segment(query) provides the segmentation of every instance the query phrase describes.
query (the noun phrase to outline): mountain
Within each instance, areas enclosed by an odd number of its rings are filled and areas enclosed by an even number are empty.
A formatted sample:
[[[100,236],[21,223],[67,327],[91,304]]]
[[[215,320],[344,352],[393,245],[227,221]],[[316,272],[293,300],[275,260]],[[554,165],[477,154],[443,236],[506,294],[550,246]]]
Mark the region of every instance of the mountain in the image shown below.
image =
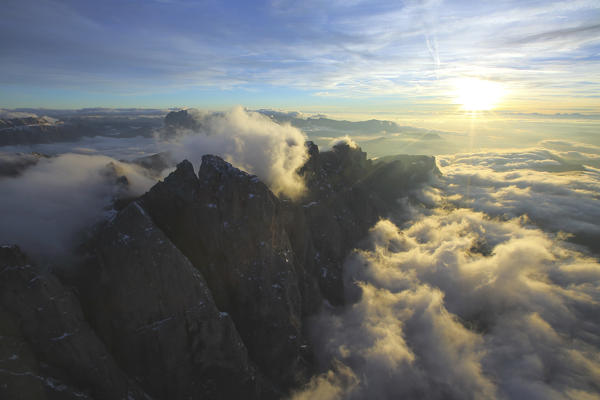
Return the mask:
[[[172,136],[176,134],[178,130],[184,130],[199,131],[201,128],[201,124],[198,118],[197,118],[191,113],[187,109],[183,109],[185,110],[172,111],[167,114],[164,119],[164,135],[168,136]]]
[[[47,126],[56,125],[58,121],[48,117],[21,117],[19,118],[0,118],[0,131],[11,129],[22,129],[27,127],[38,126]]]
[[[257,178],[212,155],[204,156],[196,174],[193,165],[184,159],[171,174],[138,199],[121,199],[120,212],[94,228],[72,264],[48,268],[36,265],[14,245],[0,248],[0,371],[0,398],[6,398],[57,399],[88,398],[100,399],[281,398],[305,383],[317,370],[306,321],[323,307],[343,306],[346,298],[342,265],[349,252],[356,247],[373,224],[397,208],[397,197],[404,197],[438,171],[433,157],[418,156],[400,157],[374,162],[362,150],[342,143],[323,153],[310,141],[306,143],[310,157],[299,172],[304,177],[308,191],[300,201],[276,196]]]
[[[78,110],[67,112],[49,112],[56,117],[40,117],[36,116],[16,118],[0,118],[0,146],[13,145],[24,145],[61,142],[76,141],[84,137],[102,136],[122,138],[141,136],[150,137],[154,131],[162,126],[164,113],[158,114],[154,113],[149,114],[140,110],[114,110],[114,112],[101,112],[97,110]]]
[[[304,131],[309,135],[313,132],[317,132],[321,135],[334,137],[339,135],[356,133],[365,134],[375,134],[401,132],[405,127],[400,126],[394,122],[385,120],[379,120],[373,119],[365,121],[357,121],[335,120],[320,115],[316,116],[304,117],[300,114],[295,112],[282,112],[270,110],[257,110],[262,114],[267,116],[278,123],[288,123]]]
[[[463,151],[452,139],[458,136],[463,136],[460,133],[419,128],[411,126],[401,125],[394,121],[373,119],[362,121],[335,120],[322,115],[307,116],[297,112],[286,112],[265,109],[257,111],[279,124],[288,124],[303,131],[311,141],[322,147],[328,147],[342,137],[347,135],[360,142],[362,148],[372,157],[380,157],[398,154],[398,153],[419,155],[424,154],[446,154],[450,152]]]

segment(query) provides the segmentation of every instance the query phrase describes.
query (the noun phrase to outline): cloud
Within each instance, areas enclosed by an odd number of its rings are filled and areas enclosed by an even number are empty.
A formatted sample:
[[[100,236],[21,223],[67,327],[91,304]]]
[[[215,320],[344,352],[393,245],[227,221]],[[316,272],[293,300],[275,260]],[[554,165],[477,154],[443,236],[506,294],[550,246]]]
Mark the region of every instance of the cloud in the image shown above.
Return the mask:
[[[555,237],[525,226],[517,219],[506,221],[488,218],[485,214],[465,209],[447,211],[436,209],[402,230],[386,219],[380,222],[371,230],[368,249],[357,251],[347,260],[345,274],[355,280],[362,293],[360,300],[342,312],[325,312],[312,324],[313,332],[325,360],[335,360],[351,370],[343,373],[359,380],[353,385],[336,384],[337,367],[315,377],[307,388],[308,393],[335,393],[329,398],[526,399],[598,398],[600,371],[598,348],[600,340],[600,266],[597,261],[571,249]],[[304,398],[302,392],[293,398]]]
[[[353,149],[358,148],[358,145],[350,136],[346,135],[345,136],[336,138],[333,138],[330,142],[330,147],[332,148],[339,145],[346,145]]]
[[[334,368],[331,370],[312,379],[303,390],[296,391],[293,395],[293,400],[310,400],[314,399],[325,400],[337,400],[341,399],[350,391],[354,390],[359,383],[359,380],[352,370],[340,362],[334,362]]]
[[[307,157],[305,145],[306,137],[300,130],[288,124],[279,125],[266,116],[256,112],[246,111],[241,106],[224,113],[206,113],[190,110],[198,122],[199,128],[197,132],[181,134],[171,143],[164,144],[177,160],[188,159],[195,165],[199,165],[202,155],[211,154],[220,156],[235,166],[259,177],[277,194],[284,194],[293,198],[302,194],[305,189],[304,182],[296,172],[304,163]]]
[[[589,40],[593,39],[589,33],[596,34],[600,31],[600,24],[592,24],[590,25],[586,25],[548,31],[522,38],[516,41],[515,44],[520,44],[536,42],[555,41],[559,39],[564,39],[581,36],[585,39]]]
[[[593,154],[595,146],[576,144],[570,146],[564,141],[549,141],[544,143],[548,146],[560,147],[564,150],[560,152],[540,148],[523,150],[518,152],[486,152],[440,156],[438,160],[443,175],[437,186],[449,202],[460,207],[467,207],[495,216],[506,218],[526,216],[539,226],[552,231],[563,231],[590,238],[600,238],[600,170],[586,165],[598,163],[597,154]],[[595,245],[591,242],[592,250],[599,251],[597,240]]]
[[[1,146],[2,152],[9,153],[27,153],[36,152],[49,155],[57,155],[67,153],[90,155],[102,155],[121,160],[126,160],[130,161],[136,158],[153,154],[162,151],[161,142],[153,138],[144,137],[122,138],[99,136],[93,137],[85,137],[73,142],[58,142],[42,144]]]
[[[122,163],[106,156],[70,154],[64,154],[53,158],[41,158],[37,163],[27,169],[18,177],[0,178],[0,220],[0,244],[19,244],[26,252],[39,257],[51,257],[68,254],[82,230],[102,218],[106,218],[114,198],[141,195],[156,182],[146,177],[138,167]],[[128,183],[117,180],[120,176],[125,176]]]
[[[242,88],[236,95],[255,101],[245,89],[257,90],[263,97],[272,91],[264,84],[330,94],[339,97],[377,97],[401,94],[405,99],[428,100],[435,96],[437,103],[448,98],[452,78],[478,76],[497,81],[508,81],[531,97],[544,101],[548,94],[578,98],[596,95],[598,60],[594,57],[597,38],[598,3],[594,1],[527,3],[512,1],[473,5],[462,2],[416,1],[392,3],[383,1],[365,2],[312,1],[303,3],[276,0],[253,8],[239,1],[232,10],[217,2],[160,2],[128,3],[119,10],[121,18],[114,20],[110,7],[99,9],[90,1],[71,3],[47,0],[5,0],[6,23],[0,27],[3,62],[0,66],[0,82],[9,87],[57,87],[73,89],[88,99],[99,92],[135,95],[138,101],[155,102],[146,95],[176,92],[193,102],[195,87],[202,90],[228,88]],[[13,103],[16,91],[6,90],[5,102]],[[123,102],[122,97],[110,97],[114,101]],[[68,56],[77,53],[77,59]],[[173,96],[173,102],[182,102]]]
[[[237,108],[228,112],[212,114],[194,111],[194,116],[201,124],[201,131],[181,135],[170,141],[151,138],[128,138],[124,139],[97,137],[85,138],[77,142],[5,147],[6,153],[0,153],[1,163],[7,175],[18,175],[10,177],[0,177],[0,243],[17,243],[34,256],[46,258],[66,255],[72,250],[80,231],[109,216],[111,205],[115,197],[140,196],[156,182],[146,171],[135,165],[122,162],[116,159],[130,160],[161,151],[169,151],[176,162],[186,158],[198,166],[203,154],[217,154],[238,167],[257,175],[276,192],[292,197],[300,195],[304,189],[304,183],[296,173],[307,157],[304,134],[289,125],[279,125],[262,115]],[[38,157],[28,154],[10,154],[14,152],[28,153],[32,151],[49,154],[54,157]],[[117,181],[118,176],[125,176],[129,184],[123,185]]]

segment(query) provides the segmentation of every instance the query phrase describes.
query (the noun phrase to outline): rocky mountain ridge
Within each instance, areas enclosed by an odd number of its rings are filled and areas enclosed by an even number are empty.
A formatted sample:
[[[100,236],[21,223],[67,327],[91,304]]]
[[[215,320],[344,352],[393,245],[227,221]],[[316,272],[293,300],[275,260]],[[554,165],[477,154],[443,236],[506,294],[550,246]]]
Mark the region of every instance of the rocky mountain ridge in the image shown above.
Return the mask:
[[[396,200],[437,172],[433,157],[403,157],[382,163],[372,162],[361,149],[342,144],[325,153],[309,142],[309,159],[299,173],[304,176],[308,191],[300,203],[275,196],[257,177],[240,170],[216,156],[205,155],[196,175],[192,164],[182,160],[175,171],[141,197],[128,203],[110,220],[97,227],[84,249],[80,266],[49,271],[34,265],[14,245],[0,248],[0,398],[64,399],[79,398],[109,399],[280,398],[305,383],[315,370],[314,356],[307,332],[307,317],[316,314],[323,304],[344,305],[343,260],[374,223],[397,208]]]
[[[162,123],[160,116],[151,116],[135,113],[130,115],[110,114],[88,115],[76,113],[67,113],[63,115],[58,113],[55,118],[47,117],[0,118],[0,146],[6,146],[44,144],[64,142],[74,142],[86,137],[101,136],[115,138],[128,138],[140,136],[151,137],[155,131],[161,127]]]

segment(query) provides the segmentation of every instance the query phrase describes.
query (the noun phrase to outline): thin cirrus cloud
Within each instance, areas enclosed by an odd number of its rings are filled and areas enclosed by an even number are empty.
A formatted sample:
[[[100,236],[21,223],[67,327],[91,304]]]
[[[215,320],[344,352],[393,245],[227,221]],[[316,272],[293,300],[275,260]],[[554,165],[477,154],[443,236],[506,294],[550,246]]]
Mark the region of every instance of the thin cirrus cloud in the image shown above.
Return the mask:
[[[598,87],[596,55],[599,44],[597,22],[600,10],[597,2],[583,1],[484,4],[473,7],[472,2],[334,2],[314,1],[308,2],[266,1],[249,5],[244,2],[226,5],[210,1],[111,2],[21,1],[10,0],[4,6],[5,21],[0,29],[3,58],[0,81],[3,85],[75,88],[81,85],[89,91],[112,90],[126,94],[191,88],[260,89],[266,87],[281,87],[323,96],[352,97],[393,96],[446,98],[453,77],[472,75],[507,82],[517,87],[535,87],[545,94],[556,93],[553,83],[562,80],[561,95],[591,96]]]

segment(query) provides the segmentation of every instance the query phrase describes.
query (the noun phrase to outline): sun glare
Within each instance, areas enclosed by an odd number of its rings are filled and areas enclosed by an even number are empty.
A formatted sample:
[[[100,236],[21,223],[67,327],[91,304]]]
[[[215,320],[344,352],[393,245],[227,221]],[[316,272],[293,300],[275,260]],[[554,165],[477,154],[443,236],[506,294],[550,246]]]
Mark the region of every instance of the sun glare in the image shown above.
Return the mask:
[[[461,105],[461,108],[466,111],[479,111],[490,110],[496,107],[498,103],[505,93],[505,90],[502,85],[496,82],[472,78],[465,78],[456,82],[455,97],[455,102]]]

